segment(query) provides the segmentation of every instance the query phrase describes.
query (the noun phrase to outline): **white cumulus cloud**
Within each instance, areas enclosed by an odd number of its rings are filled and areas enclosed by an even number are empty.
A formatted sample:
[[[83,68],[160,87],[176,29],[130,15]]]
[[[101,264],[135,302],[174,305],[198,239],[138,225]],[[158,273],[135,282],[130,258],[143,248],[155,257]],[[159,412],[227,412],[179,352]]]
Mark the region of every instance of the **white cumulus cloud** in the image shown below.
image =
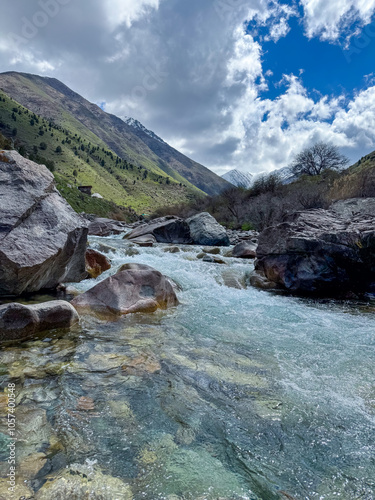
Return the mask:
[[[317,36],[324,40],[329,40],[333,41],[337,40],[344,31],[355,23],[359,23],[360,26],[364,26],[370,22],[375,10],[375,0],[300,0],[304,10],[304,18],[306,29],[306,33],[309,38]],[[355,26],[352,34],[357,32]]]

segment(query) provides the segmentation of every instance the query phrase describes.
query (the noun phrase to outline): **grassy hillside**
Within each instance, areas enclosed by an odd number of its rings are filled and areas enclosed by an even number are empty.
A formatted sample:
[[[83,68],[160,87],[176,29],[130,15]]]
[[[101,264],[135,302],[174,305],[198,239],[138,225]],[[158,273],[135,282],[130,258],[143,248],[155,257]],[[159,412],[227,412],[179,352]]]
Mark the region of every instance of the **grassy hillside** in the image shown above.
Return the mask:
[[[73,195],[78,191],[69,189],[81,185],[93,185],[93,191],[100,194],[104,199],[119,205],[128,207],[139,213],[147,213],[161,206],[170,206],[183,200],[187,202],[204,194],[192,186],[167,176],[162,170],[152,165],[146,167],[132,163],[113,152],[102,140],[67,113],[63,115],[62,120],[65,126],[57,124],[52,119],[48,120],[19,104],[2,91],[0,91],[0,132],[13,139],[16,148],[31,159],[44,164],[53,171],[60,188],[73,207],[78,202]]]
[[[356,197],[375,197],[375,151],[363,157],[356,163],[346,170],[335,181],[330,192],[330,197],[332,200],[345,199]]]
[[[96,105],[91,103],[74,92],[61,82],[55,79],[26,74],[12,73],[0,73],[0,86],[6,94],[33,112],[55,123],[63,128],[93,144],[110,149],[114,153],[137,167],[142,167],[162,177],[168,176],[179,184],[184,184],[194,193],[199,194],[200,190],[210,194],[216,194],[228,187],[228,183],[209,170],[178,152],[163,141],[150,137],[146,134],[141,134],[135,129],[116,116],[106,113]]]

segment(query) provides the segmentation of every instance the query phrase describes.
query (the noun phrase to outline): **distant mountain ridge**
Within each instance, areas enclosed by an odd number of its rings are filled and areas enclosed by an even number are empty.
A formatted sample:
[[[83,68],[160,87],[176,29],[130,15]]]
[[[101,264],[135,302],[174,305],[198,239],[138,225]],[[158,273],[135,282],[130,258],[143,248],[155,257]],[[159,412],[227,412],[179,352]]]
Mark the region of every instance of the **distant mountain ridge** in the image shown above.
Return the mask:
[[[98,138],[117,155],[127,161],[139,167],[150,169],[163,175],[169,176],[177,182],[192,188],[194,187],[210,195],[219,193],[228,186],[227,182],[210,170],[174,149],[135,119],[129,118],[125,121],[114,115],[106,113],[98,106],[86,100],[57,79],[28,74],[12,72],[0,73],[0,88],[9,96],[29,110],[63,127],[73,128],[93,142]]]
[[[249,173],[245,173],[240,171],[236,169],[234,169],[221,176],[223,177],[222,178],[226,180],[236,187],[242,187],[247,189],[250,188],[253,183],[253,175]]]
[[[280,180],[283,184],[288,184],[294,181],[298,178],[292,171],[290,167],[283,167],[283,168],[269,172],[264,172],[257,174],[245,173],[235,169],[232,170],[221,176],[233,185],[239,187],[243,187],[247,189],[251,188],[254,183],[259,179],[263,177],[267,177],[271,175],[277,175]]]

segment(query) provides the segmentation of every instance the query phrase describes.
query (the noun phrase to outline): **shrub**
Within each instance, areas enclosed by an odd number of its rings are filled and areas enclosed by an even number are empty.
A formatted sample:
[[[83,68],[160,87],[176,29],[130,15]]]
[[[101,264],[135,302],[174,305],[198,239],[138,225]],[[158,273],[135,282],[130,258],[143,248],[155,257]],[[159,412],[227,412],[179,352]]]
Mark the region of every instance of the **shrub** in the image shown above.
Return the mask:
[[[254,224],[248,223],[244,223],[243,225],[242,223],[241,229],[244,231],[250,231],[255,229],[253,225]]]

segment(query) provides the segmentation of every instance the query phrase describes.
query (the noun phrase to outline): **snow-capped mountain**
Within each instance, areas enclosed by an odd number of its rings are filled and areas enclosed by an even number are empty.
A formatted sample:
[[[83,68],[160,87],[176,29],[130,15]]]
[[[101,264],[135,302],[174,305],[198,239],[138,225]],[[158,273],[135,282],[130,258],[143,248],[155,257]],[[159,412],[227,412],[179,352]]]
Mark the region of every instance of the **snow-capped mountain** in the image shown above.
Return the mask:
[[[258,180],[262,178],[266,178],[269,176],[273,175],[277,175],[280,180],[282,184],[286,185],[291,183],[298,179],[298,176],[294,174],[291,168],[292,167],[284,167],[280,169],[279,169],[269,172],[263,172],[256,174],[255,173],[252,177],[252,185]]]
[[[250,188],[253,182],[253,175],[249,173],[244,173],[239,171],[239,170],[234,169],[221,176],[223,177],[222,178],[229,182],[233,185],[238,187],[242,187],[247,189]]]
[[[290,167],[286,167],[273,171],[268,175],[275,174],[279,177],[280,181],[281,179],[282,184],[289,184],[297,180],[298,176],[295,175]]]
[[[133,118],[129,117],[124,120],[126,124],[137,130],[139,130],[143,132],[152,138],[162,143],[166,143],[162,139],[153,132],[149,130],[142,124],[137,120]]]
[[[221,176],[233,185],[247,189],[251,188],[256,181],[261,178],[267,177],[271,175],[277,175],[282,183],[283,184],[288,184],[294,182],[298,177],[292,171],[290,167],[286,167],[270,172],[263,172],[255,174],[239,172],[241,171],[234,169]]]

